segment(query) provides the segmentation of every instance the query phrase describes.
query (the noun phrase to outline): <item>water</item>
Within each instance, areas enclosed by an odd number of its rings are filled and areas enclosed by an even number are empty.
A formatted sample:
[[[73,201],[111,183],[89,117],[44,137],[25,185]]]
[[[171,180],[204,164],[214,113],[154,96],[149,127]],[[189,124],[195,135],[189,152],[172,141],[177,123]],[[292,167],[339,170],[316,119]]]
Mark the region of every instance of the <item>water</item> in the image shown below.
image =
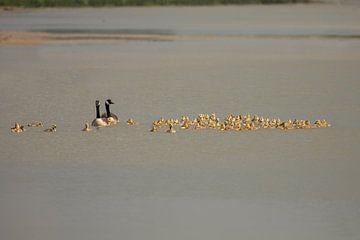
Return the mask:
[[[159,42],[150,41],[118,43],[64,43],[30,46],[0,46],[1,113],[0,127],[0,235],[2,239],[237,239],[359,239],[360,233],[359,153],[360,85],[359,81],[360,41],[356,38],[292,37],[276,38],[260,37],[263,34],[286,36],[334,34],[338,36],[359,34],[358,6],[318,5],[279,6],[204,7],[192,8],[146,8],[30,10],[16,13],[0,12],[1,30],[59,30],[89,31],[103,28],[119,32],[131,29],[132,33],[150,34],[155,32],[183,36],[208,34],[216,37]],[[178,131],[175,135],[149,132],[151,122],[160,117],[179,117],[185,113],[193,117],[202,112],[215,113],[222,117],[229,113],[250,113],[287,118],[328,119],[332,128],[294,131],[262,130],[251,132],[223,132],[203,130]],[[123,120],[118,126],[85,133],[80,131],[84,123],[94,119],[94,99],[103,101],[109,97],[116,103],[111,108]],[[54,134],[43,133],[42,129],[29,129],[24,134],[12,135],[9,130],[15,121],[24,123],[41,120],[47,126],[56,123],[59,131]],[[138,126],[126,126],[124,122],[129,116],[140,122]],[[230,35],[250,36],[242,38],[226,38]]]

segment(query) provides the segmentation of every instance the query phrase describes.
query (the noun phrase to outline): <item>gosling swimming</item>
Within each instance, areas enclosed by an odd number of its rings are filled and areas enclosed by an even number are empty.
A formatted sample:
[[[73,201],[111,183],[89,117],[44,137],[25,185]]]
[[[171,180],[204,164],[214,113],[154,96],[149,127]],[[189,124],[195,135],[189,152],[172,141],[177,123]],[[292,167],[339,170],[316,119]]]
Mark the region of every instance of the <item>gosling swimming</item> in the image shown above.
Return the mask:
[[[134,125],[137,123],[133,120],[135,119],[130,118],[126,121],[127,125]]]
[[[158,127],[155,125],[154,124],[150,130],[150,132],[157,132],[158,131]]]
[[[11,132],[16,133],[21,133],[25,131],[25,130],[24,126],[20,125],[19,123],[15,123],[15,125],[12,129],[11,127]]]
[[[89,123],[85,123],[85,127],[81,130],[87,132],[88,132],[92,130],[89,126]]]
[[[169,124],[169,129],[165,132],[170,133],[176,133],[176,131],[173,127],[173,124]]]
[[[108,126],[108,124],[106,118],[107,117],[100,117],[100,104],[99,100],[97,100],[95,101],[96,111],[96,117],[92,122],[92,126],[101,127]]]
[[[57,131],[57,127],[54,123],[50,128],[43,130],[46,132],[56,132]]]
[[[26,125],[29,127],[43,127],[43,123],[41,122],[33,122],[35,123],[30,123]]]

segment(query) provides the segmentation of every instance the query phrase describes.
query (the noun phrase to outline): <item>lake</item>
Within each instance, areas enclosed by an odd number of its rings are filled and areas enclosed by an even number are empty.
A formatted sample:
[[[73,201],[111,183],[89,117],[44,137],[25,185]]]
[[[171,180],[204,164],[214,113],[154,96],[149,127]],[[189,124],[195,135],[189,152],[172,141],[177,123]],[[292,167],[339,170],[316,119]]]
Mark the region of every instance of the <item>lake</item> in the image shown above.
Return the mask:
[[[61,33],[66,40],[26,45],[0,44],[0,76],[1,86],[0,103],[0,239],[87,239],[311,239],[360,239],[360,160],[360,128],[357,121],[360,117],[360,5],[318,4],[292,5],[189,7],[93,8],[67,9],[28,9],[11,12],[0,11],[0,32]],[[150,132],[151,122],[161,117],[178,119],[184,114],[194,118],[200,113],[216,113],[221,119],[228,114],[254,114],[285,119],[326,119],[332,124],[331,128],[290,130],[264,129],[256,131],[177,130],[177,134],[167,134],[164,129],[157,133]],[[100,99],[102,113],[107,97],[115,102],[110,109],[120,117],[120,124],[86,133],[81,131],[86,122],[91,122],[95,116],[94,101]],[[94,41],[93,34],[114,34],[155,35],[168,36],[164,42],[150,39],[118,41],[103,41],[103,36]],[[10,129],[16,121],[23,124],[40,120],[47,126],[57,124],[57,133],[45,133],[42,128],[28,128],[23,134],[11,134]],[[131,117],[140,123],[134,126],[126,126],[125,121]],[[86,34],[85,38],[70,39],[68,34]]]

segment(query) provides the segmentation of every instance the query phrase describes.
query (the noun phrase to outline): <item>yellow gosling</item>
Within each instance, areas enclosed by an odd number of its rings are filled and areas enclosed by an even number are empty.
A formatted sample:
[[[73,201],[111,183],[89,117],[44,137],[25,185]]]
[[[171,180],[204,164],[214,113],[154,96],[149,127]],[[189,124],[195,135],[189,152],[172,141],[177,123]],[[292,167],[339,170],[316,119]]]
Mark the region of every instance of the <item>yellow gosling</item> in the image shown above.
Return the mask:
[[[291,120],[287,120],[289,121],[283,122],[281,123],[278,128],[285,129],[283,130],[291,129],[293,128],[293,124]]]
[[[275,120],[273,128],[277,128],[278,126],[281,122],[280,118],[275,118],[277,119],[273,119]]]
[[[322,121],[322,125],[325,127],[330,127],[331,126],[324,118]]]
[[[312,128],[312,126],[309,120],[305,120],[303,123],[302,127],[308,129],[308,128]]]
[[[129,118],[126,123],[128,124],[126,125],[134,125],[137,123],[131,118]]]
[[[43,123],[41,122],[33,122],[35,123],[30,123],[26,125],[29,127],[43,127]]]
[[[277,124],[277,119],[273,118],[275,119],[271,119],[270,124],[270,128],[276,128]]]
[[[49,128],[44,130],[46,132],[56,132],[57,131],[57,127],[55,124],[53,125]]]
[[[242,131],[243,129],[242,130],[241,125],[238,125],[238,124],[234,126],[233,129],[233,130],[238,131]]]
[[[116,125],[118,122],[118,120],[111,116],[109,117],[107,117],[106,120],[107,125]]]
[[[314,124],[315,126],[313,127],[319,128],[323,128],[332,126],[324,119],[322,120],[316,120]]]
[[[176,131],[173,127],[173,124],[169,124],[169,129],[165,132],[170,133],[176,133]]]
[[[268,119],[264,119],[266,120],[262,123],[262,126],[264,129],[271,128],[271,125],[269,120]]]
[[[157,132],[158,131],[158,127],[155,125],[154,124],[150,130],[150,132]]]
[[[294,127],[292,120],[289,119],[286,123],[287,125],[287,129],[293,129]]]
[[[85,127],[81,130],[87,132],[92,131],[92,130],[89,125],[89,123],[85,123]]]
[[[280,122],[282,123],[278,124],[277,128],[285,130],[287,129],[286,126],[286,122]]]
[[[183,123],[184,122],[186,121],[190,119],[186,116],[182,116],[180,119]]]
[[[12,129],[11,127],[11,132],[14,133],[21,133],[25,131],[25,130],[24,126],[20,125],[19,123],[15,123],[15,125]]]
[[[250,123],[246,123],[245,125],[245,129],[248,130],[252,131],[253,130],[257,130],[257,129],[254,123],[252,122]]]
[[[189,129],[190,126],[188,121],[184,121],[182,125],[181,126],[182,129]]]

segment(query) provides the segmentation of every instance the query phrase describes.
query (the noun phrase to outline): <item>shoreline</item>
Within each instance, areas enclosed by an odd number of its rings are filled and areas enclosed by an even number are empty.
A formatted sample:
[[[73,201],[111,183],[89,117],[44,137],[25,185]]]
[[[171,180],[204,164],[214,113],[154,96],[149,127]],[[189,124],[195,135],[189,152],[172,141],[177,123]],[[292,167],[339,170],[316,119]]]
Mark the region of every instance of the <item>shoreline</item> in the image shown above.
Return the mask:
[[[56,33],[57,32],[39,31],[0,31],[0,46],[5,45],[36,45],[58,43],[64,44],[83,43],[115,43],[138,42],[188,41],[205,40],[223,40],[225,39],[230,40],[253,39],[276,39],[283,40],[281,39],[291,40],[304,39],[349,40],[360,40],[360,35],[288,35],[254,34],[232,35],[214,35],[208,34],[179,35],[171,33],[167,33],[163,34],[159,33],[127,33],[85,32],[65,32],[67,31]]]
[[[314,1],[310,0],[309,2],[300,2],[290,3],[292,2],[284,3],[259,3],[225,4],[214,4],[192,5],[178,5],[174,4],[160,5],[113,5],[93,6],[89,5],[75,6],[41,6],[37,7],[33,6],[27,6],[5,5],[0,5],[0,13],[18,13],[30,11],[66,10],[75,9],[126,9],[140,9],[163,8],[198,8],[235,7],[245,7],[268,6],[266,7],[275,6],[293,6],[322,5],[320,6],[329,5],[334,5],[345,6],[360,5],[360,3],[353,2],[349,1],[338,2],[329,0],[330,1],[324,0]]]
[[[171,6],[218,6],[241,5],[271,5],[294,4],[305,4],[321,2],[325,2],[327,1],[319,0],[318,1],[310,0],[251,0],[201,0],[190,2],[186,0],[173,0],[165,1],[159,0],[141,1],[127,0],[123,1],[109,0],[104,0],[100,1],[96,0],[89,1],[85,0],[71,1],[72,0],[63,2],[59,1],[56,3],[47,2],[35,0],[30,3],[23,3],[15,1],[9,3],[5,0],[0,3],[1,7],[0,8],[5,11],[11,11],[15,8],[59,8],[57,7],[66,8],[96,7],[94,8],[103,7],[148,7]]]

